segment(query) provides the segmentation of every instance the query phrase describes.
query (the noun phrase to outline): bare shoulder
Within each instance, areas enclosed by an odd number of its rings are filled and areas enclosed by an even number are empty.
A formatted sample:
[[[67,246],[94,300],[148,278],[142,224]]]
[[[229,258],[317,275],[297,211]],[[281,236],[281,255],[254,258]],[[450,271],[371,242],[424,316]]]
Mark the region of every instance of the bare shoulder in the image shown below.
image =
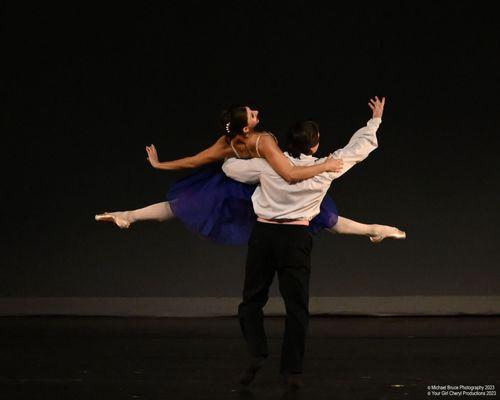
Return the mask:
[[[222,159],[232,154],[232,150],[230,145],[227,141],[225,136],[220,136],[210,147],[202,152],[209,154],[211,158],[216,159]]]
[[[259,134],[258,139],[257,137],[259,149],[272,148],[276,148],[278,142],[276,136],[270,132],[264,132]]]
[[[277,144],[278,142],[278,140],[275,134],[269,131],[267,131],[263,133],[268,137],[272,138]]]
[[[215,143],[213,144],[219,147],[230,147],[230,144],[229,144],[225,135],[219,137]]]

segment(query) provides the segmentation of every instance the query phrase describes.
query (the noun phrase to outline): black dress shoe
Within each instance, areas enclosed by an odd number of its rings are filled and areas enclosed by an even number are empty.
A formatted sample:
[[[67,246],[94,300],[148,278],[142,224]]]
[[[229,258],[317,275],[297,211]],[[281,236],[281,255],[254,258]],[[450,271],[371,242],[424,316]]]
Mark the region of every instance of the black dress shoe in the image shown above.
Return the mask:
[[[302,380],[302,374],[285,374],[284,377],[284,383],[287,387],[295,389],[301,388],[305,385],[304,384]]]
[[[257,372],[264,364],[266,357],[262,356],[257,357],[252,357],[249,366],[242,371],[239,378],[239,383],[243,385],[249,385],[254,379]]]

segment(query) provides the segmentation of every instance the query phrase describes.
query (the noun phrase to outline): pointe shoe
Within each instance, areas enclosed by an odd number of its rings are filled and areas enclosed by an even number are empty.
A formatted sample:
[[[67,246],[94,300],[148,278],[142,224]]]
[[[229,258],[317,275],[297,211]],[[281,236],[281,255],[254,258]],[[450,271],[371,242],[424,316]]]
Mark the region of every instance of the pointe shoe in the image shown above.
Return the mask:
[[[398,229],[397,229],[393,232],[388,234],[384,234],[384,233],[374,236],[370,236],[370,241],[374,243],[379,243],[386,238],[399,239],[406,239],[406,234],[405,232]]]
[[[117,215],[115,215],[119,213],[110,213],[106,212],[103,214],[99,214],[95,215],[95,221],[113,222],[119,227],[122,229],[126,229],[130,227],[130,222],[126,219],[122,218]]]

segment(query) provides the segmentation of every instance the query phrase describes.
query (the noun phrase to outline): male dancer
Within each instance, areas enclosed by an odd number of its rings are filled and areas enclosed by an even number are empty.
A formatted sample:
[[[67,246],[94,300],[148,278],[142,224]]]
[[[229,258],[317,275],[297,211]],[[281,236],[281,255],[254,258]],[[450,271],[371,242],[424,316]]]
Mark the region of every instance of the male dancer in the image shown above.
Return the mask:
[[[284,300],[286,311],[285,329],[282,347],[280,371],[287,385],[301,388],[306,333],[309,317],[308,305],[309,297],[309,282],[311,263],[312,237],[308,230],[309,221],[319,213],[322,200],[333,180],[342,175],[354,165],[368,156],[378,145],[376,134],[383,113],[385,98],[376,97],[368,102],[373,114],[367,125],[356,132],[345,147],[334,152],[332,157],[343,160],[343,169],[339,172],[327,172],[294,184],[289,184],[278,175],[264,159],[256,158],[247,160],[232,158],[224,162],[223,169],[226,175],[240,182],[253,183],[260,182],[252,197],[254,211],[258,217],[249,240],[242,302],[238,309],[239,322],[252,360],[240,377],[240,384],[249,385],[269,354],[263,323],[263,308],[268,299],[268,292],[276,270],[278,274],[280,292]],[[317,151],[319,144],[318,125],[313,121],[305,121],[292,127],[288,135],[288,150],[285,154],[292,164],[303,166],[325,161],[312,156]],[[405,232],[398,231],[402,239]]]

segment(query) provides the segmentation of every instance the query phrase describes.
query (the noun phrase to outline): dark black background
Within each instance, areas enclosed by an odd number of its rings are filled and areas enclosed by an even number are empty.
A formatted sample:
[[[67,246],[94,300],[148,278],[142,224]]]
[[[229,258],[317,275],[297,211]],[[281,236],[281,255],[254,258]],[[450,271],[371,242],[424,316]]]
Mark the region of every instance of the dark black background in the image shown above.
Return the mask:
[[[246,248],[220,246],[195,237],[178,222],[137,224],[128,232],[93,220],[95,212],[135,208],[163,200],[169,184],[188,172],[163,172],[152,169],[146,161],[145,144],[155,143],[162,161],[195,153],[212,143],[222,132],[217,122],[220,111],[231,103],[245,103],[260,110],[263,126],[279,135],[294,121],[309,116],[321,122],[321,155],[344,145],[352,133],[369,119],[368,98],[377,94],[387,96],[386,112],[379,133],[379,149],[334,184],[331,191],[342,215],[358,220],[396,225],[407,231],[408,239],[402,242],[388,241],[376,246],[364,238],[332,236],[324,232],[316,239],[311,296],[416,295],[499,295],[498,214],[499,56],[500,51],[497,13],[471,2],[407,3],[374,3],[366,6],[307,1],[271,2],[262,1],[168,2],[158,9],[138,2],[135,6],[72,5],[6,6],[4,12],[2,96],[6,101],[2,111],[3,246],[0,291],[1,296],[240,296]]]

